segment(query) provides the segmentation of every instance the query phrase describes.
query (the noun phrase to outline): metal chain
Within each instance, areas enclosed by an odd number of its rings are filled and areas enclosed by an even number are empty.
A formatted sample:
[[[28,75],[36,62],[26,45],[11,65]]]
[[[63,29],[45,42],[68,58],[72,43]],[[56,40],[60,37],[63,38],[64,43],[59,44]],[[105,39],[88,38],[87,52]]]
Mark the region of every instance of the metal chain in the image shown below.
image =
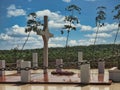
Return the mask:
[[[27,71],[30,70],[34,70],[43,69],[43,70],[49,67],[41,66],[43,67],[27,67],[23,68],[19,67],[12,67],[0,68],[0,71],[6,71],[4,70],[8,71],[12,71],[15,70],[19,71],[23,70]],[[73,62],[79,67],[81,65],[85,64],[89,64],[89,62],[87,61],[83,62]],[[53,65],[57,68],[58,66],[59,68],[63,68],[64,64],[67,65],[67,64],[70,65],[70,61],[69,63],[65,63],[58,65]],[[72,63],[72,62],[71,61],[71,63]]]

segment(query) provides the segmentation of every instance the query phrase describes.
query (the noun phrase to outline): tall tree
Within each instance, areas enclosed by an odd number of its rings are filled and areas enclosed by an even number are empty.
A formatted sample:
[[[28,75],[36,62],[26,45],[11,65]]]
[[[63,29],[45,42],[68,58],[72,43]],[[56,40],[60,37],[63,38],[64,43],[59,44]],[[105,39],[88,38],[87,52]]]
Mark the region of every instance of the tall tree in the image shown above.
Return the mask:
[[[41,27],[40,26],[44,25],[42,24],[41,23],[41,22],[37,20],[37,16],[36,13],[30,13],[28,16],[27,26],[25,30],[26,33],[29,32],[33,31],[36,32],[39,30],[43,30],[39,28]]]
[[[117,21],[118,25],[118,29],[117,29],[114,41],[113,45],[114,43],[114,49],[113,47],[114,51],[116,51],[115,48],[116,45],[115,44],[120,30],[120,4],[119,4],[115,6],[112,12],[116,13],[115,14],[113,17],[113,19]],[[118,61],[118,69],[120,69],[120,58]],[[118,55],[118,50],[117,53]]]
[[[104,23],[102,21],[106,19],[106,15],[105,11],[106,7],[102,6],[98,7],[97,7],[96,11],[97,9],[97,15],[95,19],[97,28],[96,33],[94,44],[96,44],[96,40],[98,36],[98,32],[100,27],[104,26]]]
[[[97,27],[95,38],[94,43],[95,46],[97,40],[100,27],[104,26],[103,20],[104,21],[106,19],[106,15],[105,11],[106,7],[102,6],[100,6],[96,8],[97,12],[97,15],[95,19],[96,23],[96,27]],[[93,47],[93,58],[94,60],[95,52],[95,47]]]
[[[38,32],[42,30],[40,27],[41,26],[43,26],[43,24],[41,24],[41,22],[37,20],[37,16],[36,13],[31,13],[28,15],[27,26],[25,29],[26,34],[28,32],[29,32],[26,40],[22,47],[22,51],[24,47],[27,42],[30,35],[31,30],[32,31],[37,33]]]
[[[25,29],[25,32],[28,33],[27,37],[24,43],[23,44],[21,51],[22,51],[20,54],[20,59],[22,55],[23,58],[24,57],[23,52],[23,50],[30,36],[31,31],[36,32],[41,31],[41,30],[40,26],[44,24],[41,24],[41,22],[37,20],[37,16],[36,13],[32,12],[34,13],[30,13],[27,18],[27,25]]]
[[[66,11],[70,12],[70,15],[66,16],[65,17],[64,21],[65,21],[66,24],[65,24],[63,29],[66,30],[67,30],[67,35],[66,46],[67,48],[68,44],[69,34],[71,30],[76,30],[75,24],[77,23],[78,25],[79,22],[78,17],[74,16],[76,10],[80,15],[81,13],[81,8],[80,8],[77,6],[73,4],[74,5],[71,5],[65,8]],[[65,31],[61,30],[61,34],[65,33],[63,32]]]
[[[70,5],[64,9],[69,12],[70,12],[70,14],[66,16],[65,16],[64,20],[65,24],[61,31],[61,34],[64,34],[64,31],[67,31],[67,36],[66,43],[65,47],[67,48],[68,47],[69,35],[71,30],[75,30],[74,31],[76,30],[76,26],[75,25],[79,23],[79,20],[77,16],[75,16],[75,12],[76,14],[79,13],[77,14],[81,14],[81,8],[73,4],[71,5]],[[77,13],[76,13],[76,12],[77,12]]]
[[[120,28],[120,4],[116,5],[118,6],[115,6],[112,12],[115,12],[115,15],[113,17],[114,20],[116,20],[118,24],[118,28],[116,32],[116,36],[115,37],[113,45],[114,43],[115,45],[117,38]]]

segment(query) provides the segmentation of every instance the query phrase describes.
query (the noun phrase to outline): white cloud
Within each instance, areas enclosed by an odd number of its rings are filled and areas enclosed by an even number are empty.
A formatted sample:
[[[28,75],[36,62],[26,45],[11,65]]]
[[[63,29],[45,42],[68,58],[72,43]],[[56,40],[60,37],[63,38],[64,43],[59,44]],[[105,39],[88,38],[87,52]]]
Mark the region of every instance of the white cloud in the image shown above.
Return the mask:
[[[99,32],[101,33],[102,32],[111,32],[118,29],[118,24],[116,23],[108,24],[110,23],[105,23],[105,26],[99,28]],[[87,25],[76,24],[78,25],[76,27],[80,28],[81,31],[91,31],[96,32],[97,28],[98,27],[94,27]]]
[[[50,28],[57,28],[55,29],[60,28],[64,27],[64,23],[58,23],[52,20],[48,22]]]
[[[87,1],[92,1],[93,2],[98,0],[84,0]]]
[[[53,37],[55,38],[51,38],[50,41],[52,42],[55,41],[53,42],[58,41],[65,41],[66,39],[66,37]]]
[[[59,14],[60,13],[56,13],[59,11],[55,12],[51,12],[51,11],[47,9],[42,11],[37,11],[36,13],[39,19],[40,18],[41,20],[41,17],[43,21],[43,16],[47,15],[49,20],[48,25],[49,23],[49,28],[55,29],[59,29],[63,28],[64,24],[64,16]]]
[[[4,45],[5,47],[6,45],[6,49],[10,49],[15,47],[18,46],[19,46],[19,49],[21,49],[23,44],[25,41],[27,37],[27,33],[24,32],[25,28],[26,27],[22,27],[16,24],[17,25],[14,25],[10,28],[5,29],[7,30],[6,33],[4,33],[0,34],[1,43],[0,45],[2,44],[5,49]],[[84,45],[89,45],[93,44],[95,39],[95,34],[96,36],[95,32],[96,27],[92,27],[87,25],[83,25],[80,24],[76,26],[80,28],[81,28],[81,34],[84,30],[86,33],[84,35],[85,38],[83,39],[79,39],[78,37],[78,40],[73,39],[69,40],[68,44],[69,46]],[[97,44],[103,44],[108,43],[107,39],[108,41],[109,37],[111,39],[113,40],[109,41],[110,44],[111,42],[112,44],[115,35],[115,31],[117,28],[117,24],[115,23],[111,24],[106,24],[106,26],[101,28],[101,31],[99,31],[98,36],[96,43]],[[36,33],[32,32],[31,32],[30,36],[26,45],[25,44],[25,49],[27,49],[32,48],[30,49],[37,48],[42,48],[43,46],[43,41],[41,36],[36,35]],[[49,39],[48,46],[51,47],[64,47],[66,42],[66,37],[64,36],[56,36],[54,37]],[[50,20],[49,23],[50,27],[52,25],[51,23],[52,21],[52,23],[57,25],[58,24],[57,22]],[[54,26],[54,24],[52,28],[60,28],[61,26]],[[118,38],[116,43],[118,43],[119,42]],[[90,35],[89,31],[92,31]],[[0,49],[3,49],[2,46]],[[59,23],[60,24],[62,25],[62,23]],[[109,34],[108,32],[109,30]]]
[[[25,27],[22,27],[16,24],[16,25],[11,26],[13,27],[7,28],[6,29],[8,35],[19,36],[17,35],[21,36],[19,35],[23,36],[26,36],[28,33],[25,32]],[[32,31],[31,30],[31,35],[35,35],[36,33]]]
[[[99,28],[99,32],[105,32],[110,31],[108,32],[116,30],[118,27],[117,23],[114,23],[110,24],[106,23],[105,26]],[[93,30],[96,31],[97,29],[97,27],[94,27]]]
[[[21,27],[18,25],[13,25],[12,27],[8,28],[6,28],[6,34],[5,32],[3,36],[3,33],[1,36],[1,40],[7,39],[6,40],[6,42],[10,41],[8,42],[12,44],[7,44],[12,46],[10,47],[13,48],[17,46],[15,45],[19,46],[19,49],[21,49],[23,44],[27,38],[28,33],[25,33],[25,27]],[[29,43],[31,46],[31,43],[34,44],[36,43],[37,45],[38,41],[42,41],[42,38],[38,38],[40,37],[36,38],[37,36],[35,32],[31,32],[29,39],[27,43],[26,49],[27,48],[29,47]],[[31,47],[31,48],[35,48],[33,47],[35,46]],[[41,46],[40,44],[39,46]]]
[[[73,46],[82,45],[87,45],[85,46],[93,44],[94,39],[80,39],[78,40],[69,40],[68,44],[69,42],[69,46]]]
[[[27,37],[27,33],[24,32],[24,28],[26,27],[22,27],[18,25],[14,25],[10,28],[5,29],[7,30],[7,32],[0,35],[0,39],[5,41],[5,39],[7,43],[8,42],[8,44],[6,45],[4,44],[7,44],[5,42],[1,42],[3,45],[4,43],[3,47],[5,46],[10,48],[6,48],[8,49],[15,48],[13,47],[19,46],[19,49],[21,49]],[[32,32],[31,33],[31,34],[26,45],[25,44],[25,49],[27,49],[32,48],[30,49],[37,48],[42,48],[43,46],[43,41],[41,36],[36,35],[36,33]],[[87,37],[83,39],[79,39],[77,40],[73,39],[69,40],[68,44],[69,46],[84,45],[90,45],[94,43],[95,37],[95,32],[91,33],[93,34],[85,34],[85,37]],[[66,38],[67,37],[61,36],[60,37],[58,36],[56,37],[50,38],[48,43],[49,45],[49,47],[63,47],[65,46]],[[103,44],[108,43],[106,40],[106,38],[111,38],[113,37],[111,33],[100,32],[99,31],[98,36],[96,44]],[[106,31],[106,29],[103,30]],[[84,29],[86,30],[85,27]],[[84,24],[83,26],[85,26]],[[88,25],[87,27],[89,27]],[[110,43],[112,42],[108,42]]]
[[[108,38],[113,36],[111,34],[103,33],[99,33],[97,34],[98,38]],[[86,37],[93,38],[96,36],[96,33],[92,33],[94,34],[89,34],[85,35]]]
[[[66,37],[63,37],[59,36],[61,37],[56,37],[50,38],[48,45],[50,47],[64,47],[65,45],[64,46],[66,39]]]
[[[2,47],[0,47],[1,50],[2,48],[3,47],[6,46],[6,49],[12,49],[16,47],[18,47],[18,49],[21,49],[23,45],[23,44],[27,38],[27,35],[29,34],[25,33],[25,27],[22,27],[18,25],[14,25],[10,28],[7,28],[6,31],[6,33],[4,33],[0,34],[0,40],[1,44],[0,44]],[[37,33],[31,32],[30,36],[24,48],[25,49],[27,49],[32,48],[30,49],[37,48],[42,48],[43,46],[43,41],[41,36],[37,35],[35,34]],[[48,46],[51,47],[63,47],[64,45],[64,43],[66,39],[66,37],[53,37],[55,38],[50,38],[49,41]],[[4,39],[4,43],[3,41]],[[1,45],[2,44],[4,45]]]
[[[89,39],[84,39],[78,40],[79,45],[93,45],[95,40],[94,38],[87,38]],[[106,42],[106,40],[102,39],[98,38],[100,39],[97,39],[96,44],[105,44]]]
[[[18,43],[20,50],[22,46],[27,37],[27,33],[25,33],[25,27],[22,27],[16,24],[11,27],[6,29],[7,30],[6,33],[2,34],[0,37],[0,39],[5,40],[9,40],[7,41],[11,40],[11,42],[8,42],[13,44],[9,44],[7,45],[11,45],[11,47],[15,46]],[[87,25],[78,24],[75,26],[81,30],[81,33],[84,32],[86,33],[84,34],[85,38],[83,39],[75,40],[73,39],[69,40],[68,45],[72,46],[79,45],[88,45],[93,44],[96,30],[98,28]],[[46,15],[48,16],[48,21],[49,19],[48,25],[49,23],[49,29],[52,30],[58,30],[62,28],[63,28],[63,27],[65,23],[64,22],[64,16],[60,13],[56,12],[52,12],[49,10],[44,10],[42,11],[37,11],[36,13],[39,18],[43,20],[43,16]],[[99,31],[98,38],[96,43],[98,44],[99,43],[103,44],[106,43],[106,38],[111,38],[114,32],[113,31],[117,29],[117,23],[114,23],[110,24],[106,23],[105,26],[100,28]],[[35,35],[37,34],[33,32],[32,31],[29,39],[26,45],[25,44],[25,48],[42,48],[43,46],[43,41],[41,36]],[[66,37],[61,37],[57,36],[57,37],[50,38],[49,41],[49,47],[64,47],[65,45],[65,43]],[[12,10],[14,11],[19,9],[16,9],[15,5],[11,5],[8,9],[8,10]],[[10,13],[9,17],[15,16],[11,14]],[[13,42],[14,35],[16,39],[14,40]],[[17,43],[15,45],[14,41]],[[16,37],[19,36],[21,37]],[[90,30],[90,34],[89,32]],[[12,35],[13,33],[13,37]],[[110,33],[107,33],[108,32]]]
[[[33,0],[28,0],[28,2],[31,2]]]
[[[63,47],[63,45],[61,44],[49,43],[48,46],[51,47]]]
[[[70,0],[62,0],[63,2],[67,2],[68,3],[72,1]]]
[[[13,4],[11,5],[6,9],[11,10],[16,9],[15,5]]]
[[[26,15],[26,11],[22,9],[17,9],[15,5],[13,4],[11,5],[7,8],[8,12],[7,10],[7,15],[8,17],[12,17],[13,15],[13,17]]]
[[[117,29],[112,32],[110,33],[113,34],[115,35],[117,33]],[[120,35],[120,31],[119,30],[118,35]]]
[[[43,18],[43,16],[47,15],[49,18],[49,20],[53,20],[57,22],[60,22],[64,20],[64,16],[60,15],[56,12],[55,14],[55,12],[51,12],[51,11],[47,9],[42,11],[37,11],[36,13],[39,18]]]
[[[25,31],[25,27],[20,27],[20,26],[16,24],[17,25],[15,25],[10,28],[8,28],[6,29],[8,34],[16,34],[25,35],[26,34]]]
[[[87,45],[85,46],[93,44],[93,40],[89,39],[80,39],[82,40],[78,40],[79,45]]]
[[[92,38],[88,38],[90,39],[85,39],[73,40],[69,40],[68,45],[71,46],[84,45],[88,46],[86,45],[92,45],[94,41],[94,39]],[[100,42],[100,39],[99,40]]]
[[[77,40],[70,40],[68,43],[72,46],[78,45],[78,44]]]
[[[0,35],[0,40],[9,40],[14,39],[12,37],[6,34],[2,33]]]
[[[79,25],[82,31],[91,31],[92,29],[92,27],[87,25]]]

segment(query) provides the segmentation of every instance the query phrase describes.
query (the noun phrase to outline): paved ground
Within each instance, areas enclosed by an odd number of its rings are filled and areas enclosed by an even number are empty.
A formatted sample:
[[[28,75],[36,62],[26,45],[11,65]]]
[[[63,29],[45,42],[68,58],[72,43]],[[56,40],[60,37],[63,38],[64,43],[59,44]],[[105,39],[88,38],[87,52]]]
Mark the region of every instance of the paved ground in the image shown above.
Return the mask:
[[[110,85],[75,85],[77,84],[73,85],[75,84],[71,85],[65,84],[66,85],[62,84],[57,85],[59,84],[41,84],[43,85],[39,84],[25,84],[21,85],[15,84],[0,84],[0,90],[120,90],[120,83],[113,83]]]
[[[49,69],[48,74],[44,75],[46,74],[43,74],[43,70],[39,70],[33,71],[31,69],[31,81],[27,83],[80,83],[81,81],[80,75],[80,71],[75,69],[71,69],[73,70],[66,70],[69,71],[73,71],[75,74],[71,76],[69,76],[61,75],[63,76],[59,75],[53,75],[52,76],[51,71],[55,71],[54,70],[50,70]],[[111,82],[109,80],[108,74],[108,70],[105,70],[105,74],[99,74],[98,76],[98,72],[97,69],[92,69],[90,72],[90,83],[93,84],[111,84]],[[6,73],[5,71],[6,75],[2,77],[0,77],[0,81],[1,83],[4,82],[21,82],[21,78],[20,74],[17,74],[16,71],[6,71]]]

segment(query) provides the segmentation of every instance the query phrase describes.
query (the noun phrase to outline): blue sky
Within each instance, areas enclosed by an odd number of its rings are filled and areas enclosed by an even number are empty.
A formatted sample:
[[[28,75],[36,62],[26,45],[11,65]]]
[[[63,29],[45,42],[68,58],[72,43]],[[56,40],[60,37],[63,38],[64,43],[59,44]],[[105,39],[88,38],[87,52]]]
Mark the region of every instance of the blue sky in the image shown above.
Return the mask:
[[[61,29],[64,25],[64,17],[69,13],[64,9],[68,6],[72,4],[74,4],[78,6],[82,9],[81,11],[81,15],[76,14],[78,17],[80,21],[80,23],[76,25],[77,29],[76,31],[71,31],[68,45],[70,46],[83,45],[89,45],[93,44],[95,36],[96,28],[95,23],[96,11],[97,13],[96,8],[99,6],[106,6],[106,11],[107,19],[103,22],[105,22],[105,26],[101,28],[100,28],[97,41],[96,40],[96,44],[109,44],[113,43],[114,37],[115,37],[115,33],[117,29],[117,23],[113,18],[114,13],[111,13],[111,12],[116,5],[120,4],[120,1],[118,0],[1,0],[0,7],[0,48],[1,50],[6,49],[12,49],[16,47],[20,49],[21,49],[22,46],[27,37],[27,33],[24,32],[24,30],[26,26],[27,19],[27,15],[32,12],[35,12],[41,21],[42,19],[43,21],[43,16],[46,15],[48,15],[49,20],[48,25],[49,23],[49,28],[50,32],[54,34],[54,37],[49,40],[49,47],[65,47],[66,33],[63,35],[61,35],[60,31]],[[34,48],[42,48],[43,46],[43,44],[42,37],[37,35],[33,32],[31,32],[31,35],[25,47],[25,49]],[[116,44],[117,43],[120,43],[119,37],[120,39],[120,33],[119,33]]]

